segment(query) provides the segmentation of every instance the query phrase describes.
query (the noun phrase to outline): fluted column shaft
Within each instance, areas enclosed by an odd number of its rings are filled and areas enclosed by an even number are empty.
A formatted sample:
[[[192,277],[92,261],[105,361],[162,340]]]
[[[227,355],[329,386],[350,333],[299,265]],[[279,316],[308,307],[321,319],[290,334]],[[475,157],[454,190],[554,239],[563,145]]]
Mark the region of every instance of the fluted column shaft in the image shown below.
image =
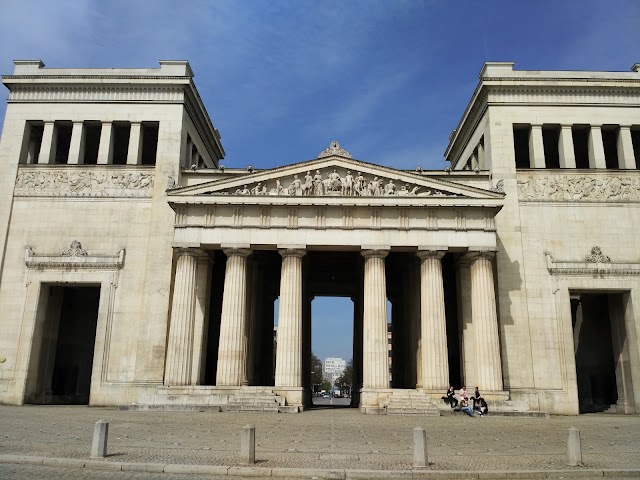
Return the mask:
[[[421,386],[427,390],[447,390],[449,383],[448,355],[447,344],[446,324],[442,268],[441,260],[446,252],[434,250],[417,252],[420,259],[421,318],[422,357],[421,355],[423,381]]]
[[[473,259],[470,270],[471,278],[472,319],[475,336],[475,348],[476,381],[481,391],[501,391],[503,387],[500,350],[492,264],[493,252],[483,252],[471,255]]]
[[[179,249],[174,282],[173,298],[170,321],[164,384],[169,385],[186,385],[190,384],[193,353],[193,339],[196,308],[196,296],[198,252],[190,249]]]
[[[302,261],[305,251],[298,249],[284,249],[279,252],[283,256],[281,275],[280,297],[278,321],[275,382],[275,387],[302,387],[302,355],[303,325],[302,316],[303,310],[302,279]]]
[[[251,252],[245,249],[228,249],[224,251],[227,257],[222,307],[218,358],[217,366],[216,385],[221,386],[241,386],[246,376],[247,321],[246,285],[247,281],[247,258]]]
[[[388,344],[387,335],[387,312],[385,266],[385,261],[388,251],[384,250],[366,250],[361,253],[365,257],[364,274],[364,301],[363,324],[363,388],[389,388]]]

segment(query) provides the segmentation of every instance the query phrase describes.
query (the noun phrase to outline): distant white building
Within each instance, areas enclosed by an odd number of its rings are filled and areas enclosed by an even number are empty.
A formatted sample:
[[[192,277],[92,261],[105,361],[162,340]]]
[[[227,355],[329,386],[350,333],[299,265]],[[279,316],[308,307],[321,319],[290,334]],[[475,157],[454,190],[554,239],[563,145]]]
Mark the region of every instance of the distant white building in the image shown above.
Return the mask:
[[[341,358],[333,358],[329,357],[324,360],[323,369],[324,378],[334,383],[343,373],[346,368],[346,361]]]

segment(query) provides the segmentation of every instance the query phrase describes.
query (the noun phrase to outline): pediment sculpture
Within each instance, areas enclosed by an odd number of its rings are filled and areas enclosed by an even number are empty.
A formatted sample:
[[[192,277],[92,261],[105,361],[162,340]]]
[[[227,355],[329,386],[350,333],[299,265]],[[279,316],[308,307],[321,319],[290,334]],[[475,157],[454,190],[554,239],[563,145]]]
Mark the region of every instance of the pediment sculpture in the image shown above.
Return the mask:
[[[460,196],[453,193],[419,185],[406,183],[396,184],[393,179],[370,175],[365,175],[361,172],[352,172],[348,169],[341,174],[336,168],[327,168],[307,171],[301,179],[297,173],[292,177],[260,182],[248,183],[237,189],[220,193],[237,195],[308,196],[336,196],[359,197],[406,196]]]

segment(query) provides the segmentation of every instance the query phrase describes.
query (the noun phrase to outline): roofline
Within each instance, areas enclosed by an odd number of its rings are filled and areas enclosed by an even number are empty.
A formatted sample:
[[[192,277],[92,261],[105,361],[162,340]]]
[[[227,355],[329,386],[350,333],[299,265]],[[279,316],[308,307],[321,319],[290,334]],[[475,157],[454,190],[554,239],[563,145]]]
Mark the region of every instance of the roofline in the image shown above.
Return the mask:
[[[484,112],[486,105],[482,108],[481,102],[486,99],[485,90],[490,86],[489,82],[497,82],[529,83],[556,82],[560,83],[569,82],[582,82],[589,86],[595,83],[637,83],[640,87],[640,63],[633,64],[629,72],[613,71],[590,71],[582,70],[570,71],[514,70],[515,62],[505,61],[490,61],[483,64],[478,75],[478,83],[456,128],[451,132],[448,145],[444,153],[445,159],[455,165],[451,157],[452,151],[461,138],[462,132],[472,128],[468,124],[472,111],[481,108]],[[504,83],[500,86],[505,87]]]

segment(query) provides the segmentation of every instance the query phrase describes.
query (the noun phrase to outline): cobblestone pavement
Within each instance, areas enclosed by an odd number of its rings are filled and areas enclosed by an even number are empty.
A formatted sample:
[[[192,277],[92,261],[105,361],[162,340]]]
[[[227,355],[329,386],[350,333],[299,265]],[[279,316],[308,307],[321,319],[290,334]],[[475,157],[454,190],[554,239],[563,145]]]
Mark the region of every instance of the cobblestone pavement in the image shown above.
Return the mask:
[[[89,455],[94,422],[101,419],[109,422],[109,460],[120,462],[143,462],[239,466],[238,453],[242,427],[247,424],[256,425],[256,458],[260,467],[282,467],[404,470],[412,468],[412,429],[419,425],[427,430],[429,458],[433,463],[431,469],[476,471],[497,470],[546,470],[567,468],[565,464],[567,429],[573,425],[581,431],[584,465],[589,468],[640,468],[640,417],[601,414],[576,417],[522,418],[492,416],[471,418],[464,415],[443,417],[389,416],[363,415],[353,408],[316,409],[295,415],[282,414],[183,412],[134,412],[103,408],[52,406],[0,406],[0,454],[17,454],[52,457],[85,458]],[[121,478],[148,478],[123,472]],[[3,464],[1,472],[17,467]]]

